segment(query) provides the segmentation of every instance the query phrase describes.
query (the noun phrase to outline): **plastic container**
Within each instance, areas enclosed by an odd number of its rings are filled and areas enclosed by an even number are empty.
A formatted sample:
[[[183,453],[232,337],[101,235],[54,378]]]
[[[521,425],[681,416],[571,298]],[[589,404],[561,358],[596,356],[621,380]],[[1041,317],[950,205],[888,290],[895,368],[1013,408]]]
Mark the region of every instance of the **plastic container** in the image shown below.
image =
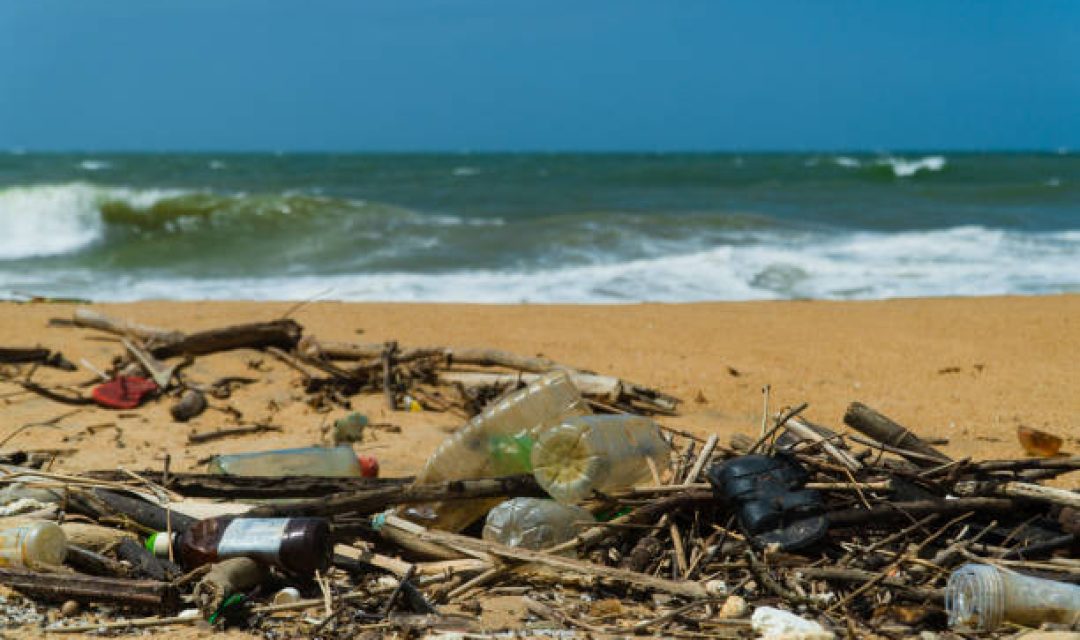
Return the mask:
[[[541,434],[532,450],[531,459],[534,474],[538,482],[552,497],[561,502],[572,504],[591,497],[594,491],[608,491],[627,487],[652,476],[647,459],[651,459],[659,470],[666,467],[670,453],[670,446],[663,438],[658,426],[647,418],[629,415],[590,415],[571,418]]]
[[[1080,586],[1028,576],[989,565],[967,564],[952,572],[946,586],[945,601],[950,626],[968,628],[983,631],[994,631],[1006,622],[1037,628],[1045,622],[1072,625],[1080,622]]]
[[[484,539],[510,546],[537,550],[549,548],[572,539],[582,530],[582,523],[590,523],[595,521],[591,513],[580,507],[561,504],[553,500],[536,498],[514,498],[499,504],[488,513],[482,535]]]
[[[175,558],[188,570],[204,565],[235,557],[246,557],[279,567],[298,575],[310,576],[317,570],[325,572],[329,564],[332,551],[328,520],[321,518],[239,518],[232,515],[200,520],[181,533],[174,533],[171,542]],[[156,533],[147,540],[146,547],[160,557],[168,557],[170,540],[165,533]]]
[[[215,456],[208,464],[208,473],[227,475],[260,476],[314,476],[337,477],[378,477],[378,462],[374,457],[356,454],[350,446],[298,448]]]
[[[537,435],[570,417],[589,415],[589,408],[566,372],[556,371],[541,376],[524,388],[489,406],[441,444],[435,451],[417,477],[416,484],[430,484],[453,480],[482,478],[531,473],[531,451]],[[501,500],[496,498],[489,500],[473,500],[419,505],[408,509],[402,514],[425,526],[457,532],[482,516]]]
[[[7,526],[0,522],[0,567],[19,567],[36,568],[62,565],[67,554],[67,539],[59,524],[48,521],[40,521]]]

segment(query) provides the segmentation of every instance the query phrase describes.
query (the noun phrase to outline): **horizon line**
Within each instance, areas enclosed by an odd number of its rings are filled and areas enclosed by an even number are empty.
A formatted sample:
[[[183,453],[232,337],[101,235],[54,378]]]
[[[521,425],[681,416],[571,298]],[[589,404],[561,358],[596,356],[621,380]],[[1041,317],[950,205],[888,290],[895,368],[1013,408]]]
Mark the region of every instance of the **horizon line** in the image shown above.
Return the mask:
[[[856,155],[889,154],[1030,154],[1071,155],[1078,147],[1063,145],[1051,148],[1042,147],[988,148],[956,147],[855,148],[751,149],[571,149],[479,149],[417,149],[413,150],[375,149],[245,149],[198,149],[192,148],[140,149],[129,148],[99,149],[34,149],[26,147],[12,146],[6,148],[6,155],[66,155],[89,154],[124,155],[157,155],[176,154],[199,155],[448,155],[475,155],[480,156],[517,155],[761,155],[850,154]]]

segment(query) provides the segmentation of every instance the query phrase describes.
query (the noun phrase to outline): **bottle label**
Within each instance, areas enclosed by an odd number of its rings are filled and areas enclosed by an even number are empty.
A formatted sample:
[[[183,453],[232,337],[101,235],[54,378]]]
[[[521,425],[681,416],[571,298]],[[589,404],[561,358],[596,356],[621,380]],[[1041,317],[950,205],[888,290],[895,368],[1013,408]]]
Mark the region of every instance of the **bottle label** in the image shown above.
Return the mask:
[[[269,562],[277,561],[288,518],[253,518],[235,520],[228,525],[218,545],[218,558],[245,556]]]

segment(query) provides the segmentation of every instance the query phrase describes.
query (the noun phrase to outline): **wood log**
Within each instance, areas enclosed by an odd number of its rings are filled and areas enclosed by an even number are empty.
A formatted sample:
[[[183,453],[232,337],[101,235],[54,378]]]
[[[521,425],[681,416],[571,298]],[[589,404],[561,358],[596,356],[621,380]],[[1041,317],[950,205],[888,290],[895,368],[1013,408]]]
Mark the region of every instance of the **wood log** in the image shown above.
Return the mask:
[[[0,364],[39,364],[69,371],[76,371],[76,366],[64,358],[62,354],[43,348],[6,348],[0,347]]]
[[[69,543],[67,547],[66,564],[85,574],[118,578],[128,578],[131,571],[127,565],[85,548]]]
[[[243,348],[260,349],[268,347],[276,347],[287,350],[294,348],[302,335],[302,327],[293,320],[285,319],[266,322],[261,322],[237,325],[195,333],[155,345],[151,351],[155,357],[164,358],[180,355],[201,355]]]
[[[0,583],[18,591],[48,600],[61,601],[72,599],[87,602],[115,603],[142,608],[154,608],[162,610],[175,609],[177,601],[175,592],[168,583],[151,581],[108,578],[66,573],[41,573],[12,568],[0,567]]]
[[[937,459],[937,463],[931,464],[924,459],[910,459],[915,465],[925,467],[952,461],[950,458],[922,440],[912,432],[871,408],[858,402],[854,402],[849,405],[843,419],[845,424],[884,444],[909,450]]]
[[[826,513],[831,526],[847,526],[863,524],[871,522],[886,522],[897,519],[904,519],[932,514],[953,515],[971,511],[992,514],[996,514],[1021,511],[1017,501],[1006,498],[977,497],[973,498],[919,500],[915,501],[893,502],[877,505],[871,509],[855,508],[830,511]]]
[[[244,499],[265,499],[319,497],[339,493],[363,491],[391,486],[398,487],[414,482],[414,477],[388,478],[352,478],[308,476],[244,476],[170,472],[166,479],[161,469],[139,471],[139,475],[185,497]],[[131,475],[115,470],[100,470],[83,473],[85,477],[102,480],[123,482],[131,479]]]
[[[121,336],[132,336],[141,340],[153,342],[157,341],[166,342],[182,339],[183,334],[179,332],[137,323],[126,320],[114,318],[88,308],[78,308],[73,313],[72,324],[78,327],[90,328]]]
[[[532,474],[508,477],[454,481],[425,485],[390,486],[354,492],[336,494],[323,498],[278,505],[266,505],[258,507],[249,512],[249,517],[263,517],[332,516],[341,514],[360,515],[374,514],[400,504],[502,497],[543,497],[548,495],[540,488]]]
[[[1059,505],[1067,507],[1080,508],[1080,493],[1063,489],[1022,482],[989,482],[963,481],[955,483],[953,490],[956,495],[968,497],[977,496],[1002,496]]]
[[[169,517],[166,510],[158,505],[141,498],[134,497],[106,489],[94,489],[90,492],[110,509],[113,513],[95,513],[94,516],[99,518],[106,515],[125,515],[144,527],[157,531],[166,531],[169,527]],[[195,522],[195,518],[173,511],[171,515],[171,530],[176,531],[184,531]]]

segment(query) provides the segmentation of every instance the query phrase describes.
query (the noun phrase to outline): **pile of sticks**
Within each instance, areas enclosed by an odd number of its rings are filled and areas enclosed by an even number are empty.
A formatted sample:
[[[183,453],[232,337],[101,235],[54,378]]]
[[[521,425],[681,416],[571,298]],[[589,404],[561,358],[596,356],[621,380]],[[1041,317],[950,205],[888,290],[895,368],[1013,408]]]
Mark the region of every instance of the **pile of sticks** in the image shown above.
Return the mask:
[[[170,527],[178,531],[193,521],[180,510],[192,497],[214,498],[254,516],[319,516],[331,519],[335,541],[334,570],[312,583],[295,585],[310,597],[282,606],[266,601],[273,589],[255,584],[235,610],[216,618],[264,634],[344,638],[396,628],[480,632],[483,602],[493,595],[521,595],[520,629],[569,629],[600,636],[644,633],[686,637],[746,634],[749,629],[747,607],[774,606],[792,610],[839,634],[905,637],[924,631],[945,632],[943,587],[951,571],[967,562],[989,563],[1060,581],[1080,582],[1080,562],[1074,560],[1080,528],[1080,494],[1041,483],[1080,469],[1080,457],[989,461],[953,460],[903,427],[863,405],[854,402],[845,416],[845,434],[804,419],[805,405],[779,413],[756,439],[740,435],[724,446],[716,435],[703,439],[669,430],[675,454],[649,485],[594,496],[585,506],[606,520],[583,524],[575,539],[543,551],[509,547],[469,535],[428,529],[396,516],[393,509],[422,502],[544,495],[531,476],[469,480],[414,486],[409,479],[253,478],[104,470],[72,477],[7,466],[0,483],[25,482],[64,491],[62,512],[68,522],[85,522],[137,535]],[[198,593],[199,577],[181,573],[129,545],[77,550],[63,575],[4,568],[0,582],[34,597],[107,603],[158,614],[133,621],[57,625],[54,632],[193,623],[174,614]],[[783,450],[812,473],[806,486],[824,493],[829,532],[822,542],[797,554],[758,547],[740,527],[733,512],[702,478],[710,465],[752,452],[768,454]],[[290,499],[243,506],[243,500]]]

